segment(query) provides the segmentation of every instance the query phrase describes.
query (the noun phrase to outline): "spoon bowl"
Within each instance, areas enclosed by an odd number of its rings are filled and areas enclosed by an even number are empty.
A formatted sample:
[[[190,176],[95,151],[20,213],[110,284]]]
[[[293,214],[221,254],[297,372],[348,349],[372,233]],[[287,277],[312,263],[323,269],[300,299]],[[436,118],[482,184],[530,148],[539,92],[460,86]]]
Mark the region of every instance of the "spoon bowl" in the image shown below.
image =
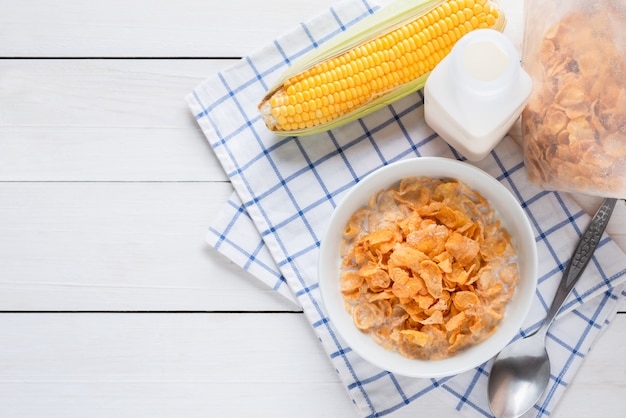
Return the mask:
[[[490,374],[488,384],[488,397],[491,410],[499,418],[510,418],[519,417],[530,409],[540,398],[549,384],[550,376],[550,366],[548,354],[545,345],[545,337],[552,322],[567,297],[587,266],[602,236],[616,203],[616,199],[610,198],[605,200],[592,219],[589,225],[583,234],[563,275],[547,315],[538,330],[534,333],[509,345],[496,356]]]
[[[504,349],[498,356],[498,367],[492,368],[488,385],[488,395],[492,412],[498,417],[504,418],[517,417],[520,410],[526,409],[528,405],[534,405],[541,396],[550,381],[550,365],[544,337],[538,333],[520,340]]]

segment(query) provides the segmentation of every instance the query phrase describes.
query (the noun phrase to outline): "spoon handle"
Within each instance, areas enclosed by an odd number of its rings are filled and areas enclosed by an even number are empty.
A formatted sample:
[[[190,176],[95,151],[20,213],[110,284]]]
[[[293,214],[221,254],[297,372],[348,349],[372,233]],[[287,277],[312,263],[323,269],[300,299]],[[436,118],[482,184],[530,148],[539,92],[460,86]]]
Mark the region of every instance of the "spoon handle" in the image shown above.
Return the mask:
[[[549,327],[565,300],[580,277],[591,259],[594,252],[610,219],[612,213],[617,199],[613,198],[606,198],[596,212],[577,245],[572,257],[564,273],[556,293],[549,311],[540,329],[545,332]]]

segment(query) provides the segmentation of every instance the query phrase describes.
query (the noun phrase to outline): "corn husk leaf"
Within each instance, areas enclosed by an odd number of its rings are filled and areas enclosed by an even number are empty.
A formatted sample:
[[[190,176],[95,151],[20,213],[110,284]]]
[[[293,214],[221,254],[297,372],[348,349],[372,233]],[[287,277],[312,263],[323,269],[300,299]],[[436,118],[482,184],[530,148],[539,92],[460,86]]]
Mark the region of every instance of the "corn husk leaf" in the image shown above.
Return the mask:
[[[397,0],[366,18],[304,56],[293,64],[277,81],[269,90],[263,101],[269,99],[287,80],[319,63],[343,54],[361,44],[389,32],[414,20],[445,2],[447,0]],[[284,131],[274,131],[275,135],[286,136],[293,136],[310,135],[326,131],[363,117],[400,99],[414,92],[423,88],[430,73],[426,73],[418,78],[395,88],[362,106],[326,123],[303,129]],[[503,31],[506,24],[506,19],[497,0],[490,0],[491,4],[499,9],[499,19],[492,28],[499,31]]]

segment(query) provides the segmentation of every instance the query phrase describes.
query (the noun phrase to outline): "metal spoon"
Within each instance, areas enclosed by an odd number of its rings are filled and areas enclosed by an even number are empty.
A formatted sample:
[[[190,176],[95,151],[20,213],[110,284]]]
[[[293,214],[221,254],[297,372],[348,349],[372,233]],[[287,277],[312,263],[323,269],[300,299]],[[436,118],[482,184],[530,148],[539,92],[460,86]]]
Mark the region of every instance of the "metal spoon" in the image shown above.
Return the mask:
[[[491,410],[499,418],[508,418],[519,417],[530,409],[542,395],[548,385],[550,377],[550,365],[548,355],[545,346],[545,338],[549,327],[566,298],[582,274],[591,258],[599,242],[609,220],[617,200],[610,198],[605,200],[594,216],[579,242],[561,280],[548,314],[537,331],[511,344],[501,351],[496,358],[491,370],[488,383],[488,397]]]

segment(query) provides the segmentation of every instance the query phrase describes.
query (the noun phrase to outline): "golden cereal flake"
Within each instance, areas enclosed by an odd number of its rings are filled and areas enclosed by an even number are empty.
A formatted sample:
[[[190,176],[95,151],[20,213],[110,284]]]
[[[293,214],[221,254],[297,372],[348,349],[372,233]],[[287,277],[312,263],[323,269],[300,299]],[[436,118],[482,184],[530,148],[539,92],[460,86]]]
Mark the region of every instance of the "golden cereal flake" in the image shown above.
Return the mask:
[[[458,180],[410,177],[402,180],[395,185],[372,196],[366,208],[355,212],[346,226],[342,248],[341,289],[346,309],[352,316],[356,326],[384,348],[396,351],[407,358],[442,359],[483,340],[495,331],[519,278],[516,253],[510,236],[500,224],[488,202],[479,194]]]

